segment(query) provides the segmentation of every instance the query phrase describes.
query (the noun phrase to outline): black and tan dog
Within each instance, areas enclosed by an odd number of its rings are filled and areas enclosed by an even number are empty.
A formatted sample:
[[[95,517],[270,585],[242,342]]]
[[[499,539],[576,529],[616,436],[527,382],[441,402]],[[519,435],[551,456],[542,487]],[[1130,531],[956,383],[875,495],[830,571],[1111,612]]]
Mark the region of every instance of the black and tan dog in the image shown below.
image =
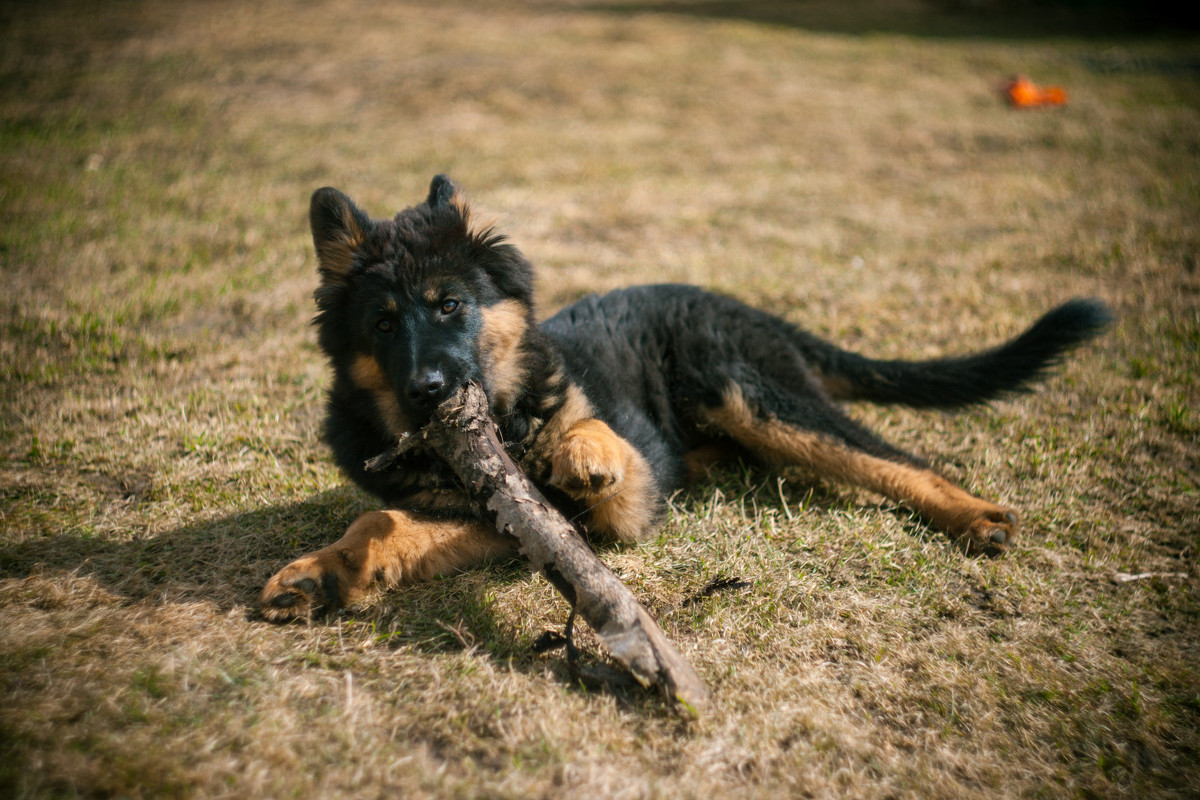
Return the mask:
[[[320,189],[312,198],[310,220],[319,262],[318,338],[334,369],[325,435],[341,468],[391,509],[363,514],[337,543],[294,561],[271,578],[259,601],[269,618],[284,619],[352,603],[375,584],[393,585],[463,568],[488,556],[511,552],[515,542],[481,520],[445,465],[427,453],[411,453],[386,472],[368,472],[363,463],[424,423],[438,403],[468,380],[482,383],[509,451],[544,492],[569,516],[582,519],[591,537],[634,542],[652,530],[670,493],[714,461],[738,457],[770,467],[802,464],[831,480],[866,487],[913,509],[971,553],[1001,554],[1019,530],[1017,512],[959,489],[913,455],[891,446],[846,415],[835,401],[854,400],[954,409],[1020,390],[1069,350],[1100,332],[1112,318],[1098,301],[1073,300],[1049,312],[1023,334],[1000,347],[963,357],[913,362],[874,360],[841,350],[765,312],[694,287],[675,285],[637,287],[584,299],[538,325],[534,317],[532,268],[521,253],[490,228],[477,225],[453,183],[437,175],[425,202],[384,221],[373,221],[334,188]]]

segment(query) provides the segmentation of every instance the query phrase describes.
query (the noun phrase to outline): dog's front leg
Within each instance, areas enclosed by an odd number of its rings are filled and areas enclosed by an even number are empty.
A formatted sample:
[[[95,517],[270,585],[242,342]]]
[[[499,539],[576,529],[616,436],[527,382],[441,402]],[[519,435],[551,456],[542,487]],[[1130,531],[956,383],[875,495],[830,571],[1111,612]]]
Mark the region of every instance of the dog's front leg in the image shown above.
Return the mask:
[[[492,556],[510,553],[515,550],[515,540],[502,536],[485,523],[442,519],[395,510],[369,512],[359,517],[338,542],[295,560],[273,576],[262,591],[258,602],[265,617],[278,621],[305,617],[349,605],[359,600],[378,583],[388,587],[459,570]]]
[[[549,483],[588,506],[588,529],[601,537],[627,542],[638,541],[649,532],[657,518],[657,491],[649,465],[640,452],[601,420],[589,418],[575,423],[563,436],[551,460]]]

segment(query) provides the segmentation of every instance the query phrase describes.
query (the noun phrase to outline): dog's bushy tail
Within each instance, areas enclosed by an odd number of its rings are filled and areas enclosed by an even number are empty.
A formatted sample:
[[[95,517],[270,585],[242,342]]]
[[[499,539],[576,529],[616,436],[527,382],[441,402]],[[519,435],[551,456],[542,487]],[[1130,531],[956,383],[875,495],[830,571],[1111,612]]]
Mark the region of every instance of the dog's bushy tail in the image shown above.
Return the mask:
[[[846,351],[806,336],[800,346],[811,363],[822,374],[826,387],[836,399],[868,401],[883,404],[899,404],[921,408],[957,408],[979,403],[1004,395],[1028,390],[1028,385],[1061,360],[1069,351],[1099,334],[1115,320],[1113,314],[1103,302],[1095,299],[1073,299],[1047,313],[1026,331],[1003,345],[970,355],[921,361],[875,360]]]

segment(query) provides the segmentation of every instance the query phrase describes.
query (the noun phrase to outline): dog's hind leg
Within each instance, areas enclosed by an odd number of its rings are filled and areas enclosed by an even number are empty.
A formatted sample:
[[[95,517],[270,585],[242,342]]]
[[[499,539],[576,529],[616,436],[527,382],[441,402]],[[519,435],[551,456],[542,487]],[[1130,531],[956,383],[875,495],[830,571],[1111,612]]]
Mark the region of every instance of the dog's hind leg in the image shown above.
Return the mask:
[[[273,576],[262,591],[259,600],[260,609],[266,618],[279,621],[306,617],[352,604],[360,599],[375,585],[393,586],[463,569],[489,557],[515,553],[515,539],[502,536],[486,523],[443,519],[402,511],[389,510],[365,513],[357,519],[338,542],[295,560]]]
[[[863,487],[906,505],[954,539],[970,554],[1000,555],[1008,548],[1018,531],[1018,517],[1015,511],[976,497],[948,481],[913,456],[894,448],[841,412],[835,405],[821,397],[795,398],[782,402],[776,394],[771,403],[773,414],[747,397],[740,385],[731,382],[724,392],[721,404],[698,412],[705,429],[729,437],[773,466],[802,465],[831,480]]]

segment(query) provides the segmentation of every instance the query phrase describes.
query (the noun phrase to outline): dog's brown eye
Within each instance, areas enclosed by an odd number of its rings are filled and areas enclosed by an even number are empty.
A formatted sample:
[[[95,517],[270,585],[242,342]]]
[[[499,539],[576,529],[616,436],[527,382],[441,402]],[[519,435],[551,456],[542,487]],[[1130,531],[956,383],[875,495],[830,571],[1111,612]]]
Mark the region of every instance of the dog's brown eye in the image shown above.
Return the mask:
[[[386,333],[390,333],[393,329],[392,323],[388,320],[384,319],[377,322],[376,327],[378,331]]]
[[[447,315],[451,314],[459,308],[460,304],[458,300],[450,298],[443,301],[440,311],[443,315]]]

